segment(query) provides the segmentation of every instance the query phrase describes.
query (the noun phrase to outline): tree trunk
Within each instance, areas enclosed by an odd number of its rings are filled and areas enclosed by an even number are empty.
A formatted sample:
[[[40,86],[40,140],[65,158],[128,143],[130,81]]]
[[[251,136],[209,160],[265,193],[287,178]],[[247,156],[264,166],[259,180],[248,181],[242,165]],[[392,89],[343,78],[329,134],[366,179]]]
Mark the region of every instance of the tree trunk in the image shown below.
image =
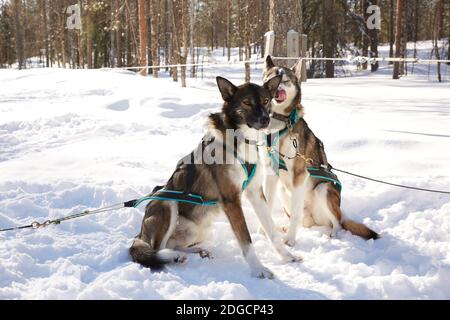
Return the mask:
[[[178,4],[176,1],[175,3],[169,0],[168,3],[168,9],[172,30],[171,40],[172,45],[171,52],[171,58],[170,64],[173,65],[179,64],[180,58],[180,47],[178,34],[178,30],[176,22],[178,19]],[[175,65],[172,69],[172,75],[173,81],[178,82],[178,69]]]
[[[227,51],[227,60],[230,61],[231,59],[231,0],[226,0],[227,12],[227,29],[226,33]]]
[[[160,64],[159,53],[159,43],[158,39],[159,31],[158,33],[159,19],[159,0],[149,0],[149,4],[151,21],[151,66],[157,66]],[[152,74],[154,78],[158,78],[158,74],[159,70],[158,68],[152,68]]]
[[[376,28],[372,28],[374,29],[369,30],[370,42],[370,49],[371,51],[370,56],[373,58],[378,58],[378,41],[379,43],[378,36],[378,31]],[[371,63],[371,72],[375,72],[379,69],[379,64],[377,60],[375,63]],[[378,0],[372,0],[371,3],[373,5],[378,5]]]
[[[21,18],[20,20],[22,5],[21,7],[22,1],[23,0],[14,0],[15,30],[16,50],[19,70],[20,70],[25,67],[24,62],[24,57],[23,40],[21,26]]]
[[[402,17],[402,24],[401,29],[402,27],[401,36],[401,42],[400,57],[402,58],[406,58],[407,54],[407,28],[408,22],[407,15],[408,11],[407,8],[406,3],[405,1]],[[399,74],[402,75],[407,75],[407,64],[405,61],[401,61],[399,65]]]
[[[392,1],[389,1],[389,56],[390,58],[394,57],[394,0],[390,0]],[[392,60],[391,62],[390,60],[389,64],[393,64]]]
[[[363,31],[362,36],[362,56],[366,57],[368,54],[369,40],[365,31]],[[364,17],[364,21],[367,21],[368,17],[367,12],[368,4],[368,0],[362,0],[361,8],[362,10],[362,16]],[[367,70],[368,64],[369,63],[365,62],[362,65],[362,69],[365,70]]]
[[[448,42],[448,47],[447,60],[450,60],[450,29],[449,27]],[[448,63],[446,64],[450,66],[450,62],[446,62]]]
[[[46,65],[47,69],[50,65],[49,62],[49,40],[48,27],[47,8],[47,3],[46,5],[47,0],[41,0],[42,13],[43,19],[43,26],[44,30],[43,32],[45,48]]]
[[[299,34],[303,34],[303,0],[298,0],[298,30]]]
[[[244,26],[245,46],[245,60],[248,61],[251,59],[250,37],[250,16],[249,12],[250,0],[245,0],[245,6],[244,11],[245,19],[244,23],[245,27]],[[247,63],[245,63],[245,82],[250,82],[250,65],[247,61]]]
[[[404,0],[397,0],[396,24],[395,41],[395,57],[400,59],[401,55],[401,49],[402,27],[402,19],[404,8]],[[400,63],[395,61],[394,66],[393,75],[393,79],[399,79]]]
[[[131,31],[130,20],[127,16],[127,23],[126,21],[127,27],[126,33],[125,35],[126,53],[126,66],[131,66],[132,64],[132,44],[131,37],[132,39]]]
[[[123,67],[123,59],[122,38],[122,18],[120,2],[119,0],[114,0],[115,22],[115,34],[116,48],[116,52],[117,66],[119,67]]]
[[[117,56],[116,47],[116,39],[115,41],[116,36],[115,29],[115,25],[113,17],[115,17],[114,10],[114,6],[111,6],[110,11],[111,20],[110,27],[109,38],[110,36],[109,53],[109,61],[112,69],[113,67],[114,69],[116,62],[116,54]]]
[[[337,43],[336,42],[336,18],[335,11],[334,0],[323,0],[323,10],[325,26],[323,29],[324,34],[323,37],[324,56],[328,58],[333,58],[335,51]],[[325,63],[325,74],[326,78],[334,78],[335,66],[334,61],[328,59]]]
[[[170,37],[168,35],[168,12],[167,2],[166,0],[162,0],[161,5],[161,23],[162,29],[163,29],[161,33],[162,39],[162,45],[164,49],[164,65],[168,65],[170,60],[169,57],[170,57],[169,48]],[[169,70],[166,66],[165,70],[166,72]]]
[[[60,32],[59,40],[60,44],[60,51],[62,58],[61,56],[62,61],[61,61],[63,68],[66,68],[67,63],[66,46],[66,39],[64,29]],[[59,62],[59,58],[58,56],[58,60]]]
[[[439,41],[442,35],[443,17],[443,4],[442,0],[438,0],[435,6],[435,14],[436,20],[433,41],[434,45],[434,49],[435,57],[438,61],[441,59],[439,49]],[[441,67],[441,63],[437,61],[437,67],[438,81],[442,83]]]
[[[140,66],[147,66],[147,26],[145,10],[145,0],[138,0],[139,23],[140,46]],[[141,75],[146,76],[147,76],[148,72],[147,73],[147,68],[143,68],[140,72]]]
[[[413,32],[414,50],[413,57],[416,58],[417,58],[417,47],[418,35],[419,17],[419,0],[415,0],[414,5],[414,25]]]
[[[79,30],[77,30],[78,36],[78,61],[79,67],[80,69],[84,69],[84,38],[83,27],[81,24],[81,29]],[[82,1],[79,1],[78,3],[80,7],[80,13],[82,17],[84,12],[83,8]]]
[[[237,16],[238,24],[237,37],[238,53],[239,57],[239,61],[241,61],[243,60],[242,43],[242,16],[241,12],[242,4],[242,0],[238,0],[237,7],[238,12]]]
[[[190,69],[190,76],[191,78],[195,78],[196,70],[196,66],[192,64],[196,63],[195,62],[195,53],[194,40],[195,22],[196,16],[195,12],[196,8],[196,1],[194,0],[190,0],[189,17],[190,15],[190,28],[189,32],[190,42],[190,50],[191,58],[190,62],[192,65]]]
[[[183,52],[181,64],[182,64],[181,69],[181,83],[182,87],[186,87],[186,72],[187,68],[186,65],[188,53],[189,41],[189,7],[188,0],[181,0],[181,20],[182,28],[183,48]]]
[[[91,9],[92,0],[88,0],[87,5],[88,6],[87,15],[86,29],[87,33],[87,44],[86,42],[87,48],[87,65],[88,69],[92,69],[93,67],[93,55],[92,57],[93,51],[93,28],[92,22],[93,24],[92,17],[92,7]]]

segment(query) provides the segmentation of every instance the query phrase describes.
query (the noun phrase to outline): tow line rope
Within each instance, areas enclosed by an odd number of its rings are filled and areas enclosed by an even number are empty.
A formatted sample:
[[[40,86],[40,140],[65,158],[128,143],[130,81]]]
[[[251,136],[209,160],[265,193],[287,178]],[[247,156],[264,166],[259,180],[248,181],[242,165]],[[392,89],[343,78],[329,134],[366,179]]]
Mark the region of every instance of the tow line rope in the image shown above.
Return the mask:
[[[369,177],[353,173],[343,170],[335,168],[328,163],[329,169],[336,171],[355,177],[366,180],[396,187],[420,191],[436,193],[443,194],[450,194],[450,191],[445,191],[432,189],[422,188],[399,184],[397,184]],[[273,151],[273,143],[272,138],[268,138],[269,147],[269,156],[272,162],[276,161],[277,167],[282,169],[287,170],[285,163],[278,157],[274,157],[274,154],[277,153],[284,158],[291,160],[298,157],[302,158],[306,163],[314,164],[314,160],[305,156],[297,151],[295,156],[291,157],[284,155],[279,152],[270,152]],[[297,115],[297,111],[296,109],[288,116],[281,115],[275,114],[271,116],[277,115],[278,118],[275,117],[275,119],[286,122],[286,128],[281,131],[283,135],[291,129],[296,123],[299,119]],[[292,142],[294,149],[298,150],[298,142],[296,138],[289,135]],[[337,179],[329,179],[329,177],[321,177],[333,182],[341,187],[341,183]],[[316,167],[323,170],[323,168],[320,164]],[[318,169],[312,168],[307,169],[310,170],[316,170]],[[275,143],[279,142],[275,139]],[[330,170],[327,171],[332,174]]]
[[[0,232],[11,231],[26,229],[30,228],[34,229],[38,229],[47,227],[51,225],[57,225],[62,222],[82,217],[86,216],[114,210],[125,208],[125,202],[101,208],[94,210],[86,210],[82,212],[70,215],[60,218],[51,220],[47,220],[41,223],[36,221],[31,223],[32,224],[16,227],[7,228],[3,229],[0,229]]]
[[[363,179],[375,182],[388,185],[402,188],[415,190],[420,191],[436,193],[445,194],[450,194],[450,191],[446,191],[431,189],[422,188],[405,185],[388,182],[381,180],[376,179],[361,175],[353,173],[343,170],[332,167],[332,171],[333,170],[352,176],[362,179]]]
[[[47,220],[42,223],[36,221],[31,223],[32,224],[22,226],[0,229],[0,232],[13,231],[31,228],[34,229],[38,229],[47,227],[51,225],[57,225],[65,221],[66,221],[86,216],[115,210],[130,207],[136,207],[140,204],[146,200],[152,200],[151,197],[146,197],[142,198],[112,205],[94,210],[86,210],[82,212],[70,215],[60,218],[51,220]],[[422,188],[393,183],[380,180],[357,174],[353,173],[333,167],[331,169],[339,172],[359,178],[379,183],[402,188],[415,190],[420,191],[444,194],[450,194],[450,191],[446,191],[431,189]],[[206,205],[210,205],[214,203],[211,202],[211,204],[207,203]]]
[[[109,206],[93,210],[86,210],[82,212],[51,220],[47,220],[42,223],[35,221],[28,225],[1,229],[0,232],[14,231],[31,228],[34,229],[39,229],[47,227],[51,225],[57,225],[62,223],[62,222],[82,217],[125,208],[135,208],[145,201],[150,200],[168,200],[182,202],[188,202],[182,199],[176,199],[171,196],[170,198],[162,198],[152,195],[143,198],[127,201],[128,202],[114,204]],[[388,182],[353,173],[330,166],[332,170],[362,179],[396,187],[434,193],[445,194],[450,194],[450,191],[446,191],[416,187]],[[190,200],[188,203],[206,206],[216,205],[218,201],[204,201],[201,196],[189,194],[189,197],[195,197],[195,202]],[[167,192],[173,192],[172,190]]]

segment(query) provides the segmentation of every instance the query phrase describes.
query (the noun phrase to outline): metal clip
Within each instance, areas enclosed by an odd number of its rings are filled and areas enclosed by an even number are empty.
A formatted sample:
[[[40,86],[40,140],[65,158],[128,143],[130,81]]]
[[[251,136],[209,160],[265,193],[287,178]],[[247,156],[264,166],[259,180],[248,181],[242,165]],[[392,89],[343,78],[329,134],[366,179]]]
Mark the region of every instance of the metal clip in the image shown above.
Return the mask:
[[[36,221],[31,224],[31,225],[33,229],[37,229],[44,228],[48,226],[53,223],[49,220],[46,221],[42,223],[40,223]]]
[[[313,164],[314,160],[312,158],[308,158],[305,156],[299,153],[297,153],[297,157],[298,156],[304,160],[307,164],[310,163],[308,164]]]

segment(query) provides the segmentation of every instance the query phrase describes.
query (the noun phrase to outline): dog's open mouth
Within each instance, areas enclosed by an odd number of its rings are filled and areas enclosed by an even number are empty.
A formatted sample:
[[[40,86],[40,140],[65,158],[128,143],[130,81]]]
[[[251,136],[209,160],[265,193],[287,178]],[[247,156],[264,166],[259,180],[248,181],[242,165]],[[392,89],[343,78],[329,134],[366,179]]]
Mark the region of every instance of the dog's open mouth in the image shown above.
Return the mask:
[[[281,103],[285,101],[287,97],[286,91],[283,89],[279,89],[277,92],[276,97],[275,95],[275,100],[279,103]]]

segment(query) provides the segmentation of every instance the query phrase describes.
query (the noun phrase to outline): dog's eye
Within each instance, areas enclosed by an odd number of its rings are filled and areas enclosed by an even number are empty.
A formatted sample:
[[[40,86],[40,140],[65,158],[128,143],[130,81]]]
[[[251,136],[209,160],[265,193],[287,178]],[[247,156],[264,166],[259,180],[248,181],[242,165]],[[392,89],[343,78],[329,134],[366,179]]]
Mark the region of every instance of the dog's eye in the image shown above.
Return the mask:
[[[267,98],[266,97],[263,101],[264,106],[265,105],[268,104],[270,100]]]
[[[243,102],[244,104],[250,106],[248,105],[252,105],[251,104],[250,100],[247,99],[243,100]]]
[[[291,81],[289,80],[285,80],[287,81],[283,81],[283,84],[287,84]]]

